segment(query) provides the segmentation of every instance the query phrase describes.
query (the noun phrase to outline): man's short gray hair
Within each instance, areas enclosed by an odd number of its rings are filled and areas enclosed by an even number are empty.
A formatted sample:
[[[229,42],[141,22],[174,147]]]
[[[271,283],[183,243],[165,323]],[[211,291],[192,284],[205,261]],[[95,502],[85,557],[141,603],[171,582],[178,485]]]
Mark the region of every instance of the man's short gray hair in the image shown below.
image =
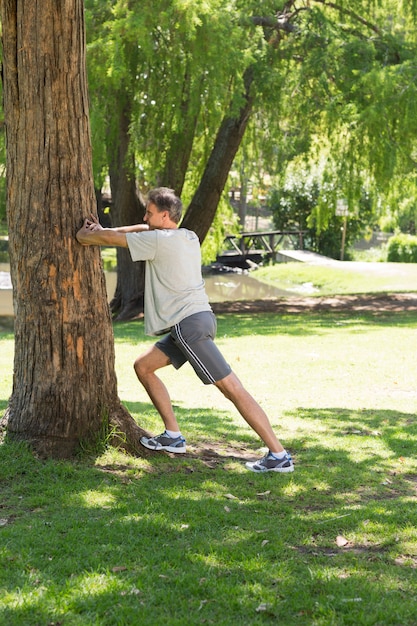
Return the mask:
[[[160,187],[151,190],[147,195],[147,204],[151,203],[155,205],[159,212],[168,211],[170,218],[174,223],[178,224],[181,219],[183,206],[180,198],[176,196],[174,190],[164,187]]]

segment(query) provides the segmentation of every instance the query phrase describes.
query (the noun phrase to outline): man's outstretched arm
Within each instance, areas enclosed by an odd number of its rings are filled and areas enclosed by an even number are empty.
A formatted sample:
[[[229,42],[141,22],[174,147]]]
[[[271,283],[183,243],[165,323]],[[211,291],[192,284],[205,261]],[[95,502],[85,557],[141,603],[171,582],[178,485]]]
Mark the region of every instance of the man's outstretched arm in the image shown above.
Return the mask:
[[[82,227],[77,233],[76,236],[78,242],[83,245],[115,246],[116,247],[127,247],[126,232],[141,232],[149,229],[146,224],[139,224],[125,227],[107,228],[102,227],[94,216],[90,216],[90,218],[86,218]]]

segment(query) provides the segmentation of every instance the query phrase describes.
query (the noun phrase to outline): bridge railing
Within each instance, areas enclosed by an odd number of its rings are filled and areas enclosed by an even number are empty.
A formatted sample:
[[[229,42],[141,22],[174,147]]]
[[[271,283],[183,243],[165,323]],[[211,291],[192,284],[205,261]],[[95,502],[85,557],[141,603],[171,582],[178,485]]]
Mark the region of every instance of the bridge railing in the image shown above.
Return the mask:
[[[291,230],[279,231],[275,231],[243,232],[236,235],[230,235],[225,238],[225,244],[231,246],[238,254],[245,254],[256,251],[263,251],[269,255],[273,255],[285,238],[290,240],[294,248],[304,250],[304,236],[307,231],[297,231]]]

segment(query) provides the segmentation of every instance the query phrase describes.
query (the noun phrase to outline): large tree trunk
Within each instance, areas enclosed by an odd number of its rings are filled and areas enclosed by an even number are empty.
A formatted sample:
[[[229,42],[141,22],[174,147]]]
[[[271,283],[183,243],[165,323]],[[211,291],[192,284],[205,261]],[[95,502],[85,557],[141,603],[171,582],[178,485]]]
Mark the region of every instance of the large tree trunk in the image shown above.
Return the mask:
[[[131,119],[130,106],[127,104],[121,107],[118,123],[118,138],[116,143],[109,146],[110,179],[113,204],[111,215],[113,226],[137,224],[143,220],[145,208],[138,195],[136,187],[134,155],[130,148],[130,135],[129,128]],[[144,294],[145,264],[141,262],[132,262],[129,251],[123,248],[117,248],[117,281],[116,290],[110,306],[115,319],[119,321],[132,319],[143,313],[144,305]],[[122,93],[119,100],[123,101]]]
[[[126,433],[125,448],[143,451],[137,439],[142,432],[121,404],[117,394],[112,327],[98,248],[82,248],[73,237],[84,216],[95,211],[95,199],[91,167],[91,154],[85,62],[83,0],[44,0],[37,2],[3,0],[1,5],[3,56],[4,104],[7,144],[9,248],[15,312],[15,352],[13,389],[6,415],[8,435],[27,440],[43,456],[70,457],[81,444],[92,445],[107,428],[109,420]]]
[[[235,156],[240,145],[250,117],[254,99],[252,91],[253,81],[253,72],[251,67],[245,71],[244,80],[245,90],[243,96],[243,104],[236,116],[228,114],[224,119],[217,134],[214,146],[199,185],[188,208],[181,225],[194,231],[198,235],[200,242],[204,241],[212,223]]]

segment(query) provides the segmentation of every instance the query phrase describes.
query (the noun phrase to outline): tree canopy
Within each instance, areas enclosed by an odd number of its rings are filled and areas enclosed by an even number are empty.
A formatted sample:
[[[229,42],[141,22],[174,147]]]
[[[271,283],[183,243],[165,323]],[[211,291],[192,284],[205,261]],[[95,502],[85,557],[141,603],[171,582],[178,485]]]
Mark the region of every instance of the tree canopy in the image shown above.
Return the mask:
[[[414,179],[416,123],[415,38],[414,3],[372,2],[362,0],[331,2],[324,0],[274,2],[228,1],[209,0],[191,3],[175,0],[139,3],[134,0],[101,1],[87,0],[88,54],[95,154],[103,155],[103,138],[116,136],[117,108],[129,102],[129,130],[135,162],[135,176],[141,191],[162,183],[177,189],[196,216],[185,220],[198,230],[199,221],[212,223],[215,213],[207,208],[209,190],[204,185],[201,198],[195,197],[214,152],[225,119],[236,120],[247,97],[251,98],[244,127],[233,159],[239,159],[239,148],[251,155],[249,170],[262,171],[280,182],[287,164],[302,155],[305,163],[322,164],[322,178],[335,180],[333,201],[329,205],[329,194],[318,199],[316,220],[318,228],[324,228],[338,196],[344,197],[353,208],[365,189],[374,191],[375,211],[381,210],[381,197],[392,197],[396,179]],[[231,163],[223,162],[216,176],[225,180],[215,199],[216,207],[227,183]],[[107,169],[104,159],[95,170],[98,177]],[[201,232],[203,240],[209,228],[203,227]]]
[[[112,166],[121,169],[117,158],[122,112],[129,137],[127,152],[131,161],[128,170],[142,192],[159,183],[174,187],[192,211],[187,219],[200,234],[205,240],[220,201],[222,214],[230,215],[224,192],[231,183],[230,172],[223,169],[239,169],[245,155],[245,175],[260,181],[264,174],[278,187],[284,179],[287,164],[295,159],[316,167],[320,162],[324,179],[336,180],[334,203],[337,195],[345,197],[353,210],[365,189],[375,198],[374,214],[386,213],[398,225],[402,209],[413,212],[407,199],[415,190],[416,85],[415,74],[416,42],[414,1],[328,0],[260,2],[248,0],[206,1],[160,0],[156,2],[132,0],[85,0],[95,188],[100,189]],[[206,185],[216,186],[206,169],[224,118],[235,119],[242,110],[250,70],[250,110],[230,166],[230,158],[219,164],[221,183],[211,205],[194,197],[206,171]],[[320,197],[315,211],[317,227],[325,229],[330,208],[328,197]],[[225,229],[231,227],[230,217],[216,221]],[[203,186],[198,195],[208,198],[207,186]]]
[[[276,160],[283,156],[289,162],[302,162],[302,169],[308,164],[313,170],[322,169],[322,190],[315,209],[318,230],[325,228],[339,198],[345,198],[351,211],[357,211],[364,191],[374,198],[374,215],[386,210],[391,198],[397,197],[406,180],[409,194],[411,181],[415,178],[416,118],[416,37],[414,20],[401,4],[391,2],[373,3],[356,2],[346,3],[311,2],[311,10],[305,11],[299,23],[300,32],[296,38],[287,39],[281,50],[287,69],[286,78],[281,91],[281,102],[284,121],[280,120],[280,130],[286,129],[287,138]],[[285,171],[281,161],[276,170],[282,175]],[[333,200],[329,193],[329,184],[333,189]]]

